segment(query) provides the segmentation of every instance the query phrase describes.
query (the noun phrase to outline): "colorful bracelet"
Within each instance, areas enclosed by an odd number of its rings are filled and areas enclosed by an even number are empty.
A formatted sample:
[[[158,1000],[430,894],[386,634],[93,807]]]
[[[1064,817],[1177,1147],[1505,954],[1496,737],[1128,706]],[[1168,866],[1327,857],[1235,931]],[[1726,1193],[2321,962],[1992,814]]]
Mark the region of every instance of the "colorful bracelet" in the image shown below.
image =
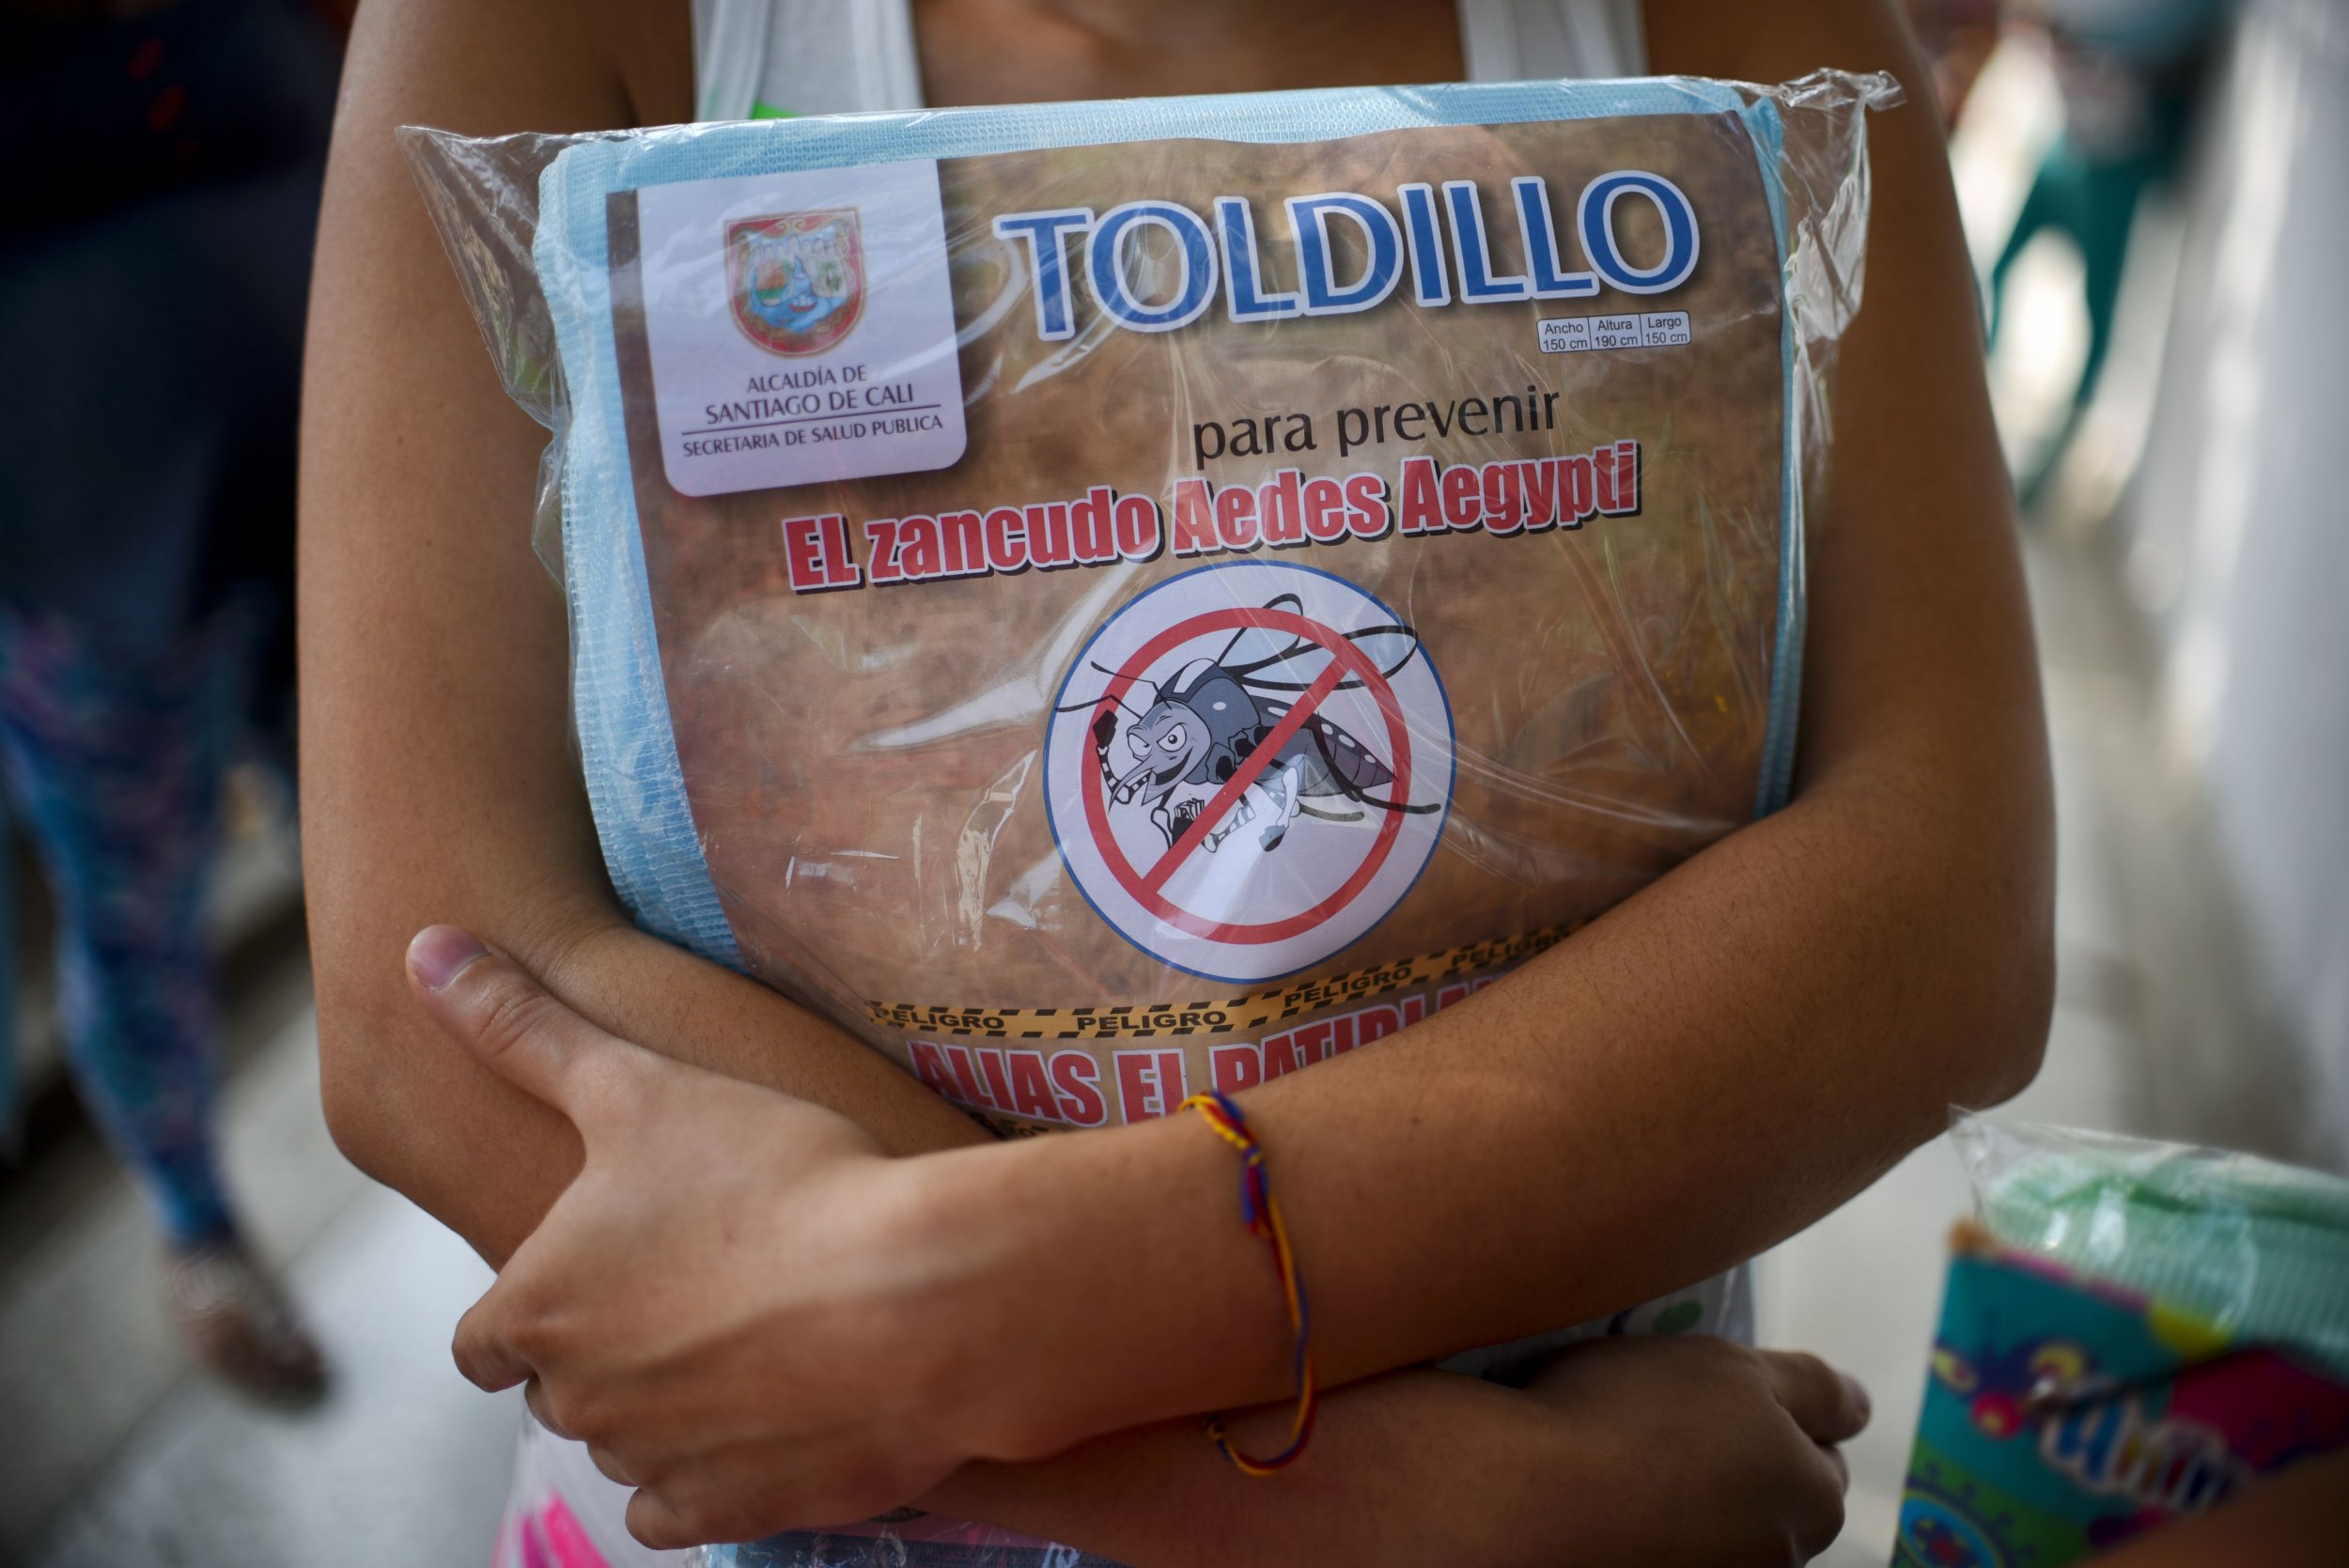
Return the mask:
[[[1250,1232],[1265,1239],[1271,1248],[1294,1333],[1293,1375],[1297,1403],[1288,1444],[1278,1453],[1262,1459],[1242,1453],[1229,1441],[1221,1414],[1206,1417],[1207,1434],[1229,1462],[1247,1476],[1269,1476],[1299,1459],[1311,1437],[1318,1404],[1311,1350],[1311,1313],[1280,1211],[1270,1195],[1262,1149],[1237,1105],[1221,1092],[1210,1091],[1185,1099],[1181,1108],[1197,1111],[1219,1135],[1242,1154],[1241,1192],[1243,1219]]]

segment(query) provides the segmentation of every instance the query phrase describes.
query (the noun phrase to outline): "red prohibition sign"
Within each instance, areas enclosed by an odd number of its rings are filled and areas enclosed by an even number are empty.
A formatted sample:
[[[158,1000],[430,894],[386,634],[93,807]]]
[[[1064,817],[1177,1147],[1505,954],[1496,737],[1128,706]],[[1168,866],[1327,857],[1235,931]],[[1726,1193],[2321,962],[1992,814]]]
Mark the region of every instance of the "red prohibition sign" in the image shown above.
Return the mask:
[[[1283,631],[1316,644],[1332,655],[1332,664],[1304,691],[1148,873],[1139,872],[1122,852],[1108,819],[1099,767],[1084,768],[1082,793],[1087,824],[1113,877],[1144,909],[1169,925],[1206,939],[1238,944],[1269,944],[1311,929],[1337,914],[1361,892],[1387,859],[1401,828],[1402,813],[1387,811],[1361,865],[1336,891],[1311,908],[1278,921],[1264,923],[1221,923],[1181,908],[1160,891],[1318,706],[1334,691],[1346,673],[1358,677],[1380,708],[1393,758],[1392,794],[1399,801],[1408,801],[1411,774],[1408,735],[1403,712],[1384,674],[1352,641],[1324,625],[1289,611],[1235,606],[1205,613],[1169,627],[1146,643],[1111,680],[1101,702],[1111,707],[1153,663],[1176,647],[1206,634],[1251,628]]]

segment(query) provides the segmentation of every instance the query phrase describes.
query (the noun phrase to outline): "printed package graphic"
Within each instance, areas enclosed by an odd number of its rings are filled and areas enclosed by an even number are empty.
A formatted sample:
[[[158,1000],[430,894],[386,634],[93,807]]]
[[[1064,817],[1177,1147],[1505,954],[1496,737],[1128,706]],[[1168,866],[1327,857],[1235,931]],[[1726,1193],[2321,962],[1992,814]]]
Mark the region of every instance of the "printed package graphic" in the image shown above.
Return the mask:
[[[2245,1157],[2096,1135],[1968,1122],[1955,1136],[1975,1174],[1983,1219],[1958,1227],[1897,1537],[1894,1568],[2061,1568],[2164,1525],[2211,1511],[2275,1471],[2349,1446],[2349,1184]]]

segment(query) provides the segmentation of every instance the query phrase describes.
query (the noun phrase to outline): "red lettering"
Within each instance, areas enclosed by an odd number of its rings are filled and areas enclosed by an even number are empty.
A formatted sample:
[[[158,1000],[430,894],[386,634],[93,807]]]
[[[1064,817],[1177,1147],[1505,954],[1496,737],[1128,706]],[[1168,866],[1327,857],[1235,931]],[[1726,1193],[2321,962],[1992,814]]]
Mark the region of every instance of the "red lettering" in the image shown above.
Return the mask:
[[[1040,568],[1050,569],[1068,566],[1072,559],[1068,509],[1066,503],[1030,505],[1025,510],[1030,561]]]
[[[1241,487],[1228,487],[1216,495],[1214,505],[1216,529],[1220,542],[1226,548],[1234,550],[1252,550],[1258,541],[1255,515],[1255,496],[1252,490]]]
[[[1214,526],[1215,497],[1212,486],[1203,478],[1190,477],[1175,481],[1173,496],[1174,527],[1173,552],[1179,557],[1221,551]]]
[[[1348,476],[1345,488],[1349,509],[1346,525],[1359,536],[1373,539],[1383,536],[1392,524],[1384,482],[1377,474],[1365,473]]]
[[[1210,1052],[1211,1080],[1218,1091],[1229,1094],[1261,1084],[1264,1077],[1263,1058],[1258,1047],[1252,1043],[1241,1042],[1213,1047]]]
[[[1400,533],[1413,535],[1441,531],[1445,527],[1438,482],[1439,470],[1435,459],[1423,454],[1405,458],[1401,468],[1400,501]]]
[[[785,538],[786,569],[793,591],[800,593],[821,591],[831,586],[821,531],[824,519],[813,516],[784,520],[782,526]]]
[[[941,513],[937,520],[941,536],[946,574],[954,576],[964,576],[983,573],[988,568],[980,515],[972,510]]]
[[[1496,536],[1513,535],[1524,525],[1525,507],[1518,464],[1513,461],[1496,461],[1484,466],[1482,473],[1482,500],[1486,530]]]
[[[1122,557],[1130,561],[1147,561],[1159,555],[1161,542],[1161,527],[1159,509],[1155,502],[1145,496],[1125,496],[1116,501],[1113,523],[1116,548]]]
[[[1058,1095],[1061,1119],[1076,1126],[1099,1126],[1107,1121],[1107,1107],[1099,1089],[1099,1063],[1087,1052],[1071,1049],[1055,1052],[1050,1063],[1050,1078]]]
[[[1093,487],[1085,497],[1070,505],[1069,514],[1074,551],[1077,560],[1089,565],[1103,563],[1115,557],[1117,551],[1113,517],[1114,491],[1105,487]]]
[[[1597,503],[1593,462],[1588,455],[1557,459],[1560,520],[1564,527],[1577,528],[1596,514]]]
[[[1278,546],[1297,545],[1304,541],[1303,505],[1300,494],[1300,471],[1290,469],[1282,472],[1256,491],[1263,538],[1268,544]]]
[[[822,528],[827,556],[826,569],[829,584],[835,588],[854,587],[863,580],[863,570],[856,563],[849,543],[845,516],[834,514],[823,518]]]
[[[915,1040],[909,1042],[913,1068],[918,1079],[924,1085],[942,1097],[952,1099],[956,1097],[944,1057],[938,1046],[929,1041]]]
[[[1637,514],[1640,510],[1641,459],[1639,444],[1632,441],[1621,441],[1613,447],[1612,483],[1602,490],[1600,510],[1610,515],[1621,516]],[[1607,490],[1612,491],[1612,505],[1608,505]]]
[[[1284,1032],[1266,1038],[1262,1044],[1263,1068],[1267,1080],[1279,1078],[1297,1070],[1304,1064],[1299,1058],[1294,1032]]]
[[[1364,1010],[1354,1016],[1357,1025],[1358,1045],[1366,1045],[1403,1029],[1403,1019],[1397,1009],[1391,1005],[1380,1005]]]
[[[1478,526],[1481,520],[1480,477],[1477,469],[1467,465],[1456,465],[1442,472],[1440,483],[1441,502],[1444,519],[1453,529],[1469,530]]]
[[[1556,466],[1548,460],[1529,460],[1519,464],[1520,485],[1527,498],[1527,514],[1524,525],[1528,531],[1541,531],[1553,526],[1557,520],[1558,486]]]
[[[991,1102],[998,1110],[1013,1110],[1014,1099],[1006,1075],[1003,1050],[997,1048],[973,1048],[972,1051],[989,1091]]]
[[[984,526],[988,565],[997,572],[1015,573],[1025,569],[1027,565],[1024,518],[1018,509],[1007,507],[991,509],[986,516]]]
[[[1049,1082],[1041,1050],[1016,1049],[1008,1052],[1012,1108],[1019,1115],[1049,1120],[1059,1120],[1059,1107]]]
[[[942,1047],[959,1092],[958,1097],[965,1105],[1000,1109],[988,1095],[972,1067],[970,1053],[964,1047],[950,1044]]]
[[[1305,482],[1302,488],[1302,527],[1307,536],[1318,542],[1332,542],[1342,537],[1346,530],[1344,490],[1338,481],[1325,477],[1316,477]]]
[[[868,554],[871,564],[871,581],[878,584],[893,583],[901,580],[902,575],[896,556],[895,538],[898,523],[894,519],[873,519],[863,524],[868,543]]]
[[[936,520],[926,516],[913,516],[904,520],[900,526],[900,566],[908,580],[922,580],[935,578],[943,574],[943,560],[938,536]]]
[[[1123,1117],[1128,1123],[1172,1113],[1186,1096],[1184,1057],[1180,1049],[1116,1051],[1114,1057]]]

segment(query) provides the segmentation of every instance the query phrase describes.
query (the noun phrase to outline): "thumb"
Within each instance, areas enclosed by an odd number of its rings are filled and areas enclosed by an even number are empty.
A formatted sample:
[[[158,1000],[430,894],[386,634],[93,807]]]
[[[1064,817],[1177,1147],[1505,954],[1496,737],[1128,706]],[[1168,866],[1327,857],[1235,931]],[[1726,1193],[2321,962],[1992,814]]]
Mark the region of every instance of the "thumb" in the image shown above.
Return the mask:
[[[629,1103],[645,1072],[659,1061],[648,1051],[613,1036],[574,1013],[512,960],[458,926],[435,924],[418,933],[408,948],[407,965],[412,989],[436,1024],[495,1073],[566,1115],[583,1134],[605,1105]]]
[[[1871,1414],[1871,1401],[1859,1381],[1835,1370],[1816,1357],[1803,1352],[1762,1352],[1767,1378],[1779,1402],[1814,1442],[1827,1446],[1853,1439],[1867,1424]]]

